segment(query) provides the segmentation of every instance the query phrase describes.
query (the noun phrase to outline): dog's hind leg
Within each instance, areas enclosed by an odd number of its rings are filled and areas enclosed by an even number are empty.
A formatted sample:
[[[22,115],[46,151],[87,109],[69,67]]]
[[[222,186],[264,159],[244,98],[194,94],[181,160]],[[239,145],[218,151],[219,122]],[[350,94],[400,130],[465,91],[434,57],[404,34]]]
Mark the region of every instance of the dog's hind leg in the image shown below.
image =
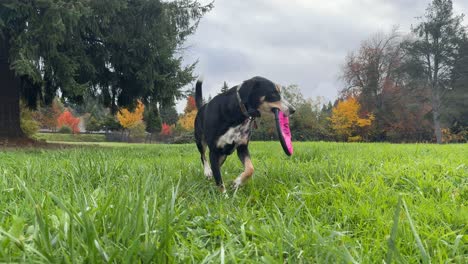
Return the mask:
[[[202,141],[197,140],[196,144],[198,149],[200,153],[201,159],[202,164],[204,168],[204,174],[207,179],[211,179],[213,175],[210,165],[205,155],[207,147],[206,143],[205,143]]]
[[[220,166],[224,161],[226,157],[225,155],[218,154],[218,153],[214,151],[210,151],[210,156],[209,154],[210,159],[211,167],[216,184],[220,189],[221,193],[225,193],[225,189],[223,181],[221,175]]]
[[[234,180],[233,184],[233,188],[237,188],[245,184],[252,176],[254,172],[254,168],[250,158],[249,150],[247,145],[241,145],[237,147],[237,153],[239,158],[243,164],[244,166],[244,172],[243,172]]]

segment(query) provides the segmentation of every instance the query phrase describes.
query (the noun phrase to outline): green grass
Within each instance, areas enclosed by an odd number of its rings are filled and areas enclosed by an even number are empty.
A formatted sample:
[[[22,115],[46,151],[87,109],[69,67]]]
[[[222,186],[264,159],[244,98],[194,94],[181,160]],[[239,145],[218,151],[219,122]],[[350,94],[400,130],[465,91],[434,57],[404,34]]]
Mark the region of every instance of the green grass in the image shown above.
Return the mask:
[[[106,141],[105,136],[106,135],[100,134],[72,134],[52,133],[38,133],[34,135],[34,138],[40,140],[44,140],[48,142],[102,142]]]
[[[0,262],[121,263],[260,263],[428,263],[468,263],[468,145],[416,145],[317,143],[295,143],[295,155],[289,159],[283,154],[279,143],[254,142],[250,148],[256,171],[252,180],[236,192],[229,190],[229,199],[219,193],[213,183],[205,180],[195,145],[145,145],[105,144],[56,150],[36,150],[32,149],[0,151]],[[235,154],[223,166],[223,179],[228,184],[243,170]]]

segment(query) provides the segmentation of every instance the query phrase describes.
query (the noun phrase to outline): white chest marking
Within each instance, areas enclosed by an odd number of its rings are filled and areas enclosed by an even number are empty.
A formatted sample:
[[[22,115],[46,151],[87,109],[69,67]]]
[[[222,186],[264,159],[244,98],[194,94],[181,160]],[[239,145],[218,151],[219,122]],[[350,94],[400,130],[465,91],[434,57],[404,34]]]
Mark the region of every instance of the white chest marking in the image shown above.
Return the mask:
[[[250,126],[251,120],[249,120],[235,127],[230,127],[217,141],[217,147],[222,148],[226,145],[233,144],[238,145],[247,144],[249,140],[250,130]]]

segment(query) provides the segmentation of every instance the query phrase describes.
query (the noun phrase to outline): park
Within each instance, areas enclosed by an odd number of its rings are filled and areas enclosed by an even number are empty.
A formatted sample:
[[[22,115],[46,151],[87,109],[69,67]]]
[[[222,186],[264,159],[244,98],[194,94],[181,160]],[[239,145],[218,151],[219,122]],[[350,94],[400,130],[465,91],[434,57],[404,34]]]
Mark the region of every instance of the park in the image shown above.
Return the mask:
[[[468,12],[468,5],[462,1],[428,0],[416,4],[379,1],[331,1],[251,2],[187,0],[52,0],[31,1],[9,0],[0,2],[0,263],[468,263],[468,26],[462,12]],[[227,188],[221,190],[206,173],[207,163],[201,163],[194,136],[198,109],[222,98],[228,103],[231,94],[239,116],[249,121],[248,141],[253,177],[242,186],[233,184],[247,165],[240,155],[223,156],[221,173]],[[242,86],[259,74],[275,82],[273,90],[295,110],[288,114],[289,153],[276,118],[280,111],[252,109],[244,98]],[[195,83],[204,75],[203,97],[197,98]],[[361,15],[346,21],[343,10],[354,11]],[[377,20],[383,14],[393,18]],[[263,104],[268,96],[259,96]]]

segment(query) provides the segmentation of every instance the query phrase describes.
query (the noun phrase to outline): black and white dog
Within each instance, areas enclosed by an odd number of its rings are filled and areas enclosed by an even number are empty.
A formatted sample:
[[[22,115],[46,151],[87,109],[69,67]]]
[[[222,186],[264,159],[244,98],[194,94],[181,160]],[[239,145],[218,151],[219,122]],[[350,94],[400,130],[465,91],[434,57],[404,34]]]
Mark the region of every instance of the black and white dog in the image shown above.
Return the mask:
[[[277,108],[287,115],[294,113],[295,109],[281,96],[281,86],[263,77],[254,77],[230,89],[224,93],[217,95],[209,102],[203,105],[202,92],[202,81],[200,78],[196,84],[195,100],[198,111],[195,121],[195,134],[196,144],[201,156],[201,160],[203,164],[205,176],[210,179],[214,176],[216,184],[222,192],[226,192],[221,175],[220,169],[228,155],[232,154],[236,149],[239,158],[244,166],[244,172],[237,177],[233,183],[233,187],[237,188],[245,183],[254,174],[254,168],[249,155],[248,145],[252,128],[254,123],[254,119],[261,116],[261,114],[273,114],[273,108]],[[209,150],[209,164],[204,154],[208,146]]]

